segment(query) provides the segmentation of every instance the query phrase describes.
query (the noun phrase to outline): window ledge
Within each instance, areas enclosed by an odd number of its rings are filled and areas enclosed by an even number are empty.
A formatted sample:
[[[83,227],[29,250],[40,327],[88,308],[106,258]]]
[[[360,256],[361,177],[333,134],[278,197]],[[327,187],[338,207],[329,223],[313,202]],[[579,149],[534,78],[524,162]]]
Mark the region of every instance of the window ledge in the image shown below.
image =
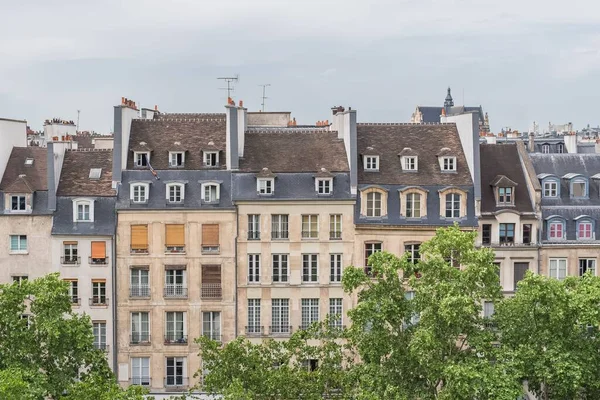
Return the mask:
[[[11,250],[10,249],[9,254],[14,255],[25,255],[29,254],[29,251],[27,250]]]
[[[10,214],[21,215],[31,214],[32,212],[32,210],[9,210],[11,209],[5,211]]]

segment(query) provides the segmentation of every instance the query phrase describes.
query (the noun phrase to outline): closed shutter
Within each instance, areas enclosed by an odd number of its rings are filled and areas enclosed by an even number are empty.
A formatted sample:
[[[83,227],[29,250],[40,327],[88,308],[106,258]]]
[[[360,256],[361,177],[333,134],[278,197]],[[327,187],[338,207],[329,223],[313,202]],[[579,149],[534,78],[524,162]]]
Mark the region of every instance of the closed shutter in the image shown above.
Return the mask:
[[[175,246],[179,247],[181,246],[185,246],[184,229],[184,224],[171,224],[166,226],[166,233],[165,246]]]
[[[514,266],[514,289],[516,292],[517,288],[517,283],[524,278],[529,265],[528,263],[515,263]]]
[[[131,225],[131,250],[146,250],[148,247],[148,225]]]
[[[106,258],[106,242],[102,241],[95,241],[91,242],[91,252],[92,256],[90,256],[94,259],[102,259]]]
[[[221,265],[202,265],[202,284],[211,283],[221,283]]]
[[[76,245],[79,243],[76,241],[64,241],[63,244],[66,245]]]
[[[219,246],[219,224],[202,224],[202,246]]]

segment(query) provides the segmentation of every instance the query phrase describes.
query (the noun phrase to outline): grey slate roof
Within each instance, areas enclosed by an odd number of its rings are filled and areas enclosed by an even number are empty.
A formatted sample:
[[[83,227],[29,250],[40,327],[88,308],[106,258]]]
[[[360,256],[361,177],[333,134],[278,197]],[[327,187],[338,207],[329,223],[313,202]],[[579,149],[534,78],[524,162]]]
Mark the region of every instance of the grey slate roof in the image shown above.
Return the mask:
[[[14,214],[5,211],[4,202],[5,197],[4,192],[0,192],[0,215],[52,215],[52,211],[48,209],[48,191],[37,191],[32,194],[33,198],[33,203],[32,212],[29,214]]]
[[[47,179],[47,148],[33,147],[13,147],[0,184],[0,190],[4,190],[18,179],[20,175],[25,175],[28,183],[33,191],[44,191],[48,190]],[[25,160],[30,157],[34,160],[32,166],[25,166]]]
[[[350,181],[349,174],[345,173],[334,173],[333,186],[333,195],[318,195],[315,189],[315,184],[314,177],[317,173],[279,173],[275,179],[274,193],[271,195],[258,195],[256,188],[256,174],[252,173],[233,173],[233,180],[234,189],[233,198],[234,201],[247,200],[271,201],[278,200],[350,200],[355,198],[350,192]]]
[[[542,210],[543,226],[542,241],[545,243],[564,243],[568,242],[585,243],[600,243],[600,207],[583,207],[577,207],[561,209],[545,208]],[[547,235],[548,217],[554,216],[555,214],[563,218],[566,224],[566,238],[563,240],[548,240]],[[595,221],[594,226],[595,236],[596,240],[577,240],[577,222],[575,218],[583,216],[588,216]]]
[[[94,198],[94,222],[73,222],[73,199],[78,197],[61,197],[57,198],[57,209],[54,215],[51,234],[56,235],[69,235],[92,236],[110,236],[115,234],[116,224],[116,213],[115,211],[116,197],[98,197]]]
[[[423,123],[439,123],[441,114],[444,107],[426,106],[418,106],[419,111],[422,113]],[[455,106],[450,108],[448,115],[460,114],[461,113],[474,111],[478,112],[480,121],[484,122],[484,116],[483,111],[481,107],[471,106]]]

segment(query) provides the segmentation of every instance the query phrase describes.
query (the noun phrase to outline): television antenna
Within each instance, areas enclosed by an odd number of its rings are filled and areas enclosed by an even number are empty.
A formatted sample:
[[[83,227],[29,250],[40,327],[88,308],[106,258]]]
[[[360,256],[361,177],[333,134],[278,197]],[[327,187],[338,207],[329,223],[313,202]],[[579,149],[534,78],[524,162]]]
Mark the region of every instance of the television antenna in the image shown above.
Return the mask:
[[[79,131],[79,127],[80,115],[81,110],[77,110],[77,118],[76,133],[80,132]]]
[[[265,101],[268,97],[266,95],[266,87],[268,87],[272,85],[270,84],[263,84],[258,86],[262,87],[262,98],[261,96],[262,102],[261,104],[262,108],[262,112],[266,111],[265,110]]]
[[[235,91],[233,83],[239,81],[239,74],[234,75],[236,76],[230,77],[220,77],[216,79],[226,82],[227,86],[226,88],[221,88],[219,89],[226,90],[227,90],[227,97],[230,98],[231,96],[231,92]]]

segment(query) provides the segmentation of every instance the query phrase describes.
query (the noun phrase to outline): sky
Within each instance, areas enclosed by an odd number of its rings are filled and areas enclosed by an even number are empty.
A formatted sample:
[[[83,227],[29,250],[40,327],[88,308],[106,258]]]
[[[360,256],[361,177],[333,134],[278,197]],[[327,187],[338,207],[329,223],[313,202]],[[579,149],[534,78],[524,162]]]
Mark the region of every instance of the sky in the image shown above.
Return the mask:
[[[493,132],[505,127],[526,131],[535,120],[542,125],[572,122],[577,129],[600,125],[600,2],[596,0],[390,0],[289,0],[129,0],[125,1],[53,0],[0,0],[0,118],[26,119],[33,129],[41,129],[45,119],[56,117],[75,120],[80,109],[80,129],[108,133],[113,129],[113,107],[125,96],[143,107],[157,107],[164,112],[223,112],[227,94],[217,77],[240,75],[233,96],[252,111],[259,111],[263,84],[268,84],[265,111],[290,111],[300,124],[313,124],[318,120],[330,119],[330,107],[340,105],[356,109],[359,122],[408,122],[417,105],[442,106],[449,85],[452,89],[455,105],[481,105],[489,115]]]

